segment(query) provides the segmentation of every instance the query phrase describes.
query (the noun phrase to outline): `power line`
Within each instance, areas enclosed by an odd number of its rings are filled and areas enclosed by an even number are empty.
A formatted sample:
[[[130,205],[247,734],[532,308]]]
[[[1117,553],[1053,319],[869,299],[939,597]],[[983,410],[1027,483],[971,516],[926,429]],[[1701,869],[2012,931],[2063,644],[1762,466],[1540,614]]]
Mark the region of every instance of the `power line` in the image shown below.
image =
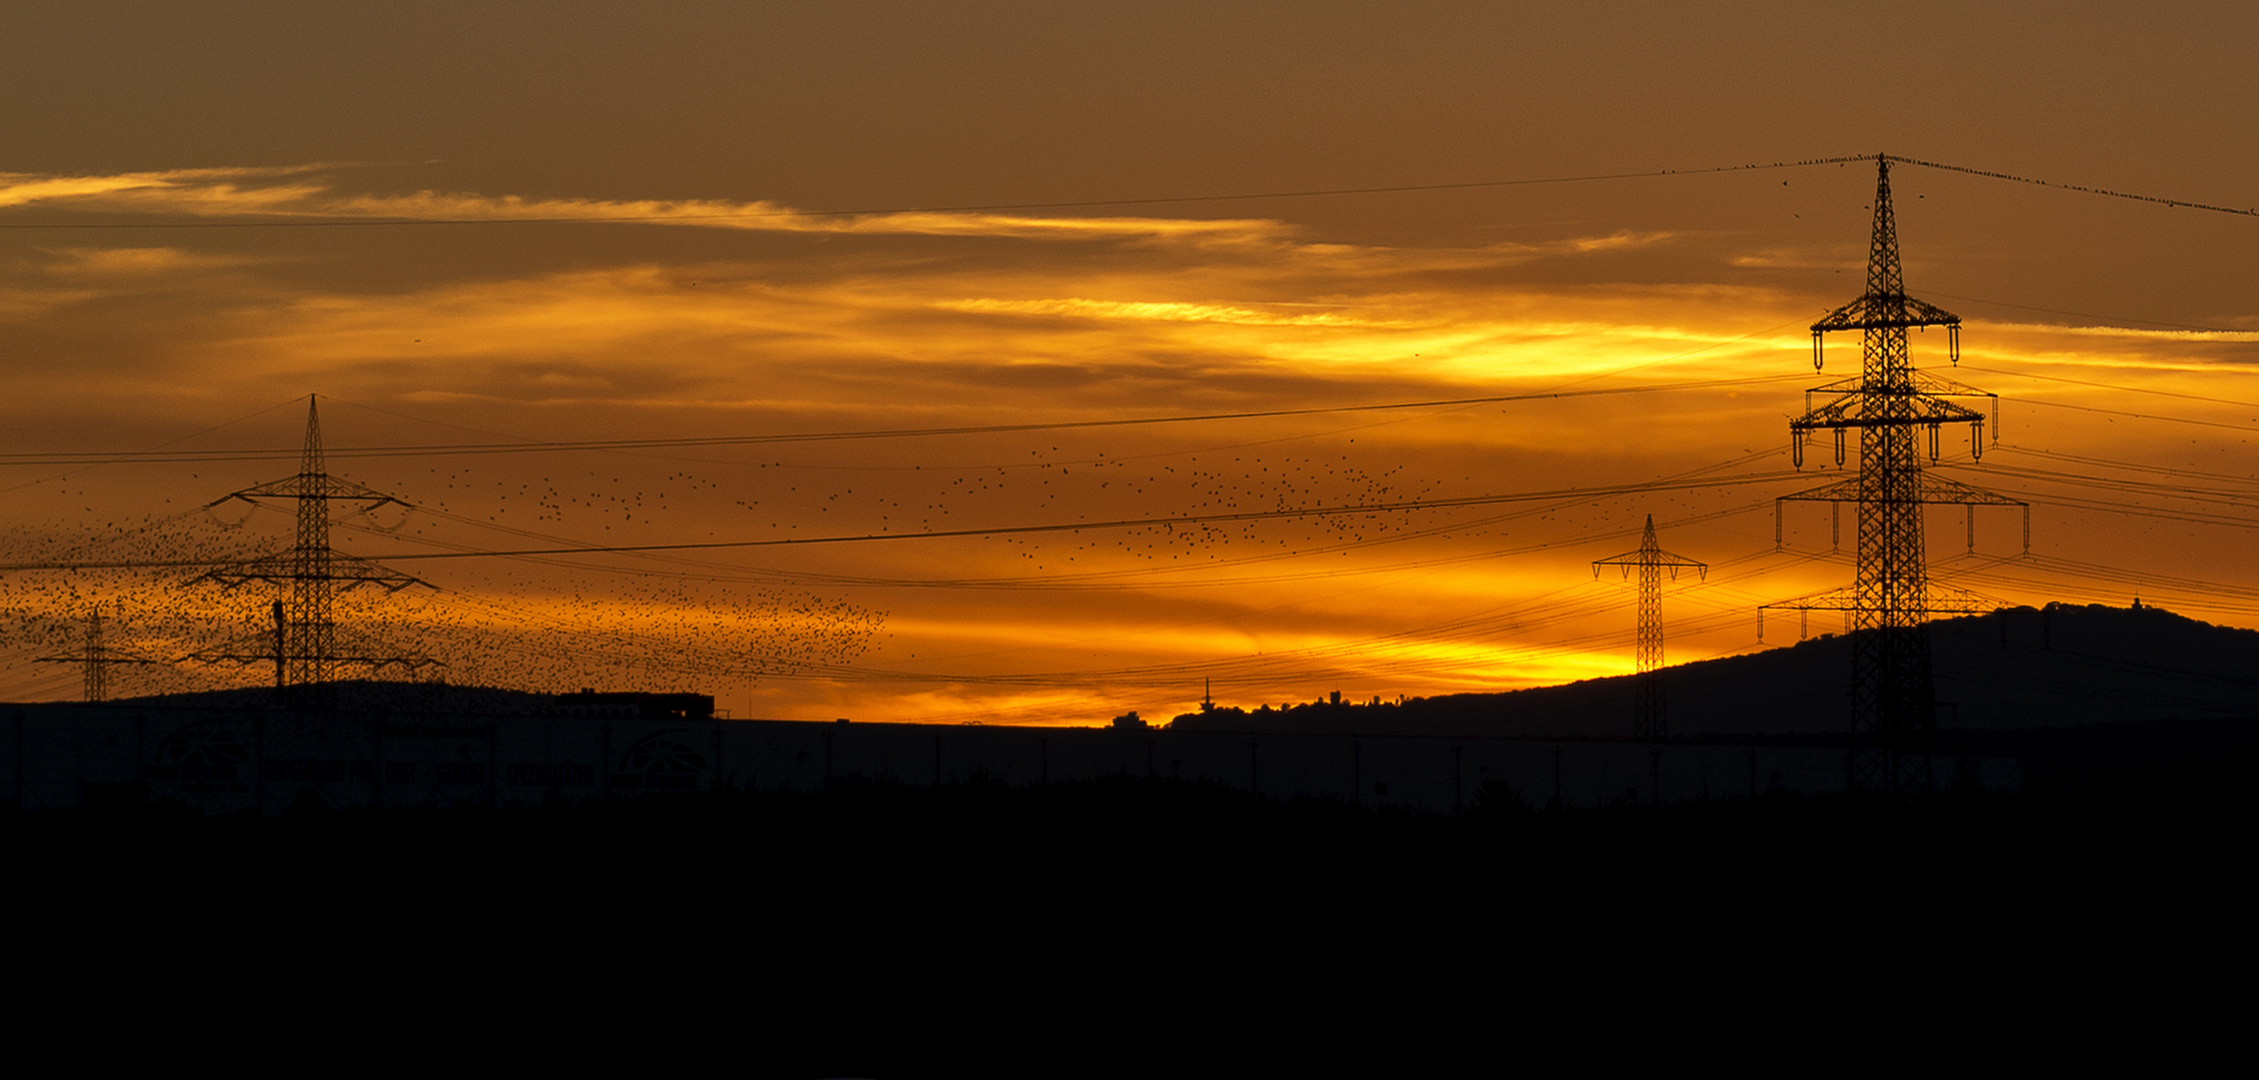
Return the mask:
[[[977,537],[1197,525],[1315,517],[1339,517],[1504,504],[1508,503],[1773,483],[1796,477],[1797,472],[1775,472],[1713,478],[1382,503],[1085,522],[1068,522],[899,533],[892,532],[750,540],[556,547],[534,549],[396,553],[373,557],[391,561],[737,549],[909,540]],[[65,562],[0,564],[0,571],[117,569],[204,566],[207,562],[188,560]]]
[[[2137,393],[2210,403],[2230,405],[2244,408],[2259,409],[2259,403],[2172,391],[2033,373],[1990,369],[1972,365],[1961,365],[1964,370],[2003,375],[2130,393]]]
[[[1794,380],[1797,376],[1759,376],[1600,388],[1393,403],[1043,423],[891,429],[874,429],[749,436],[697,436],[655,439],[539,441],[352,447],[327,450],[329,459],[442,456],[786,444],[1091,429],[1450,407],[1701,389]],[[272,460],[297,457],[298,450],[247,449],[203,451],[152,450],[79,453],[0,452],[0,465],[76,465],[142,463],[164,464]]]
[[[2127,200],[2259,218],[2259,209],[2234,208],[2185,200],[2131,193],[2083,185],[2051,182],[2002,172],[1934,162],[1886,153],[1888,160],[1934,169]]]
[[[1444,509],[1569,498],[1587,498],[1638,493],[1773,483],[1799,475],[1793,472],[1773,472],[1740,476],[1437,499],[1408,500],[1385,503],[1114,520],[904,533],[873,533],[821,537],[658,544],[615,545],[507,551],[404,554],[384,556],[390,559],[430,559],[530,555],[556,555],[625,552],[729,549],[914,539],[932,539],[1224,523]]]
[[[1044,589],[1125,588],[1117,579],[1202,573],[1228,567],[1292,560],[1436,537],[1476,529],[1597,501],[1597,495],[1422,529],[1404,530],[1382,536],[1337,541],[1291,551],[1262,553],[1195,564],[1177,563],[1034,577],[1027,575],[1000,578],[900,579],[775,571],[753,572],[743,566],[682,557],[645,553],[646,563],[632,567],[591,567],[609,572],[700,580],[790,581],[849,586]],[[421,512],[476,528],[488,529],[526,540],[577,547],[586,546],[576,539],[476,518],[423,506]],[[1659,478],[1664,481],[1688,480],[1782,454],[1778,448],[1752,452]],[[1323,577],[1344,573],[1340,567],[1240,579],[1205,579],[1177,584],[1188,587],[1210,587]],[[1493,552],[1456,555],[1397,564],[1401,569],[1528,553],[1569,542],[1553,541]],[[1665,523],[1672,526],[1692,525],[1746,513],[1767,505],[1763,499]],[[417,542],[458,551],[480,551],[476,546],[416,537]],[[723,570],[723,575],[664,570],[649,565],[655,563]],[[553,558],[525,557],[527,561],[554,566],[590,567]],[[368,534],[395,537],[396,532],[379,528],[346,526]]]
[[[2246,484],[2259,483],[2259,475],[2218,473],[2201,470],[2150,465],[2032,448],[2011,444],[1998,444],[1997,450],[2015,453],[2169,476]]]
[[[2232,430],[2248,431],[2254,429],[2255,424],[2212,421],[2158,414],[2143,413],[2092,406],[2025,398],[2018,399],[2021,404],[2078,411],[2129,418]]]
[[[2244,507],[2259,505],[2259,492],[2247,487],[2239,489],[2203,488],[2171,485],[2154,481],[2093,475],[1994,463],[1983,470],[1988,473],[2044,482],[2074,484],[2098,489]]]
[[[1932,295],[1990,306],[2001,307],[2081,318],[2118,322],[2136,323],[2168,329],[2204,333],[2245,334],[2259,334],[2259,328],[2238,328],[2210,327],[2143,319],[2125,316],[2093,314],[1944,293],[1933,289],[1925,291]]]
[[[2168,510],[2103,499],[2092,499],[2063,495],[2048,497],[2011,489],[2007,490],[2034,506],[2050,506],[2068,509],[2098,511],[2128,516],[2243,529],[2259,529],[2259,520],[2227,514],[2190,510]]]

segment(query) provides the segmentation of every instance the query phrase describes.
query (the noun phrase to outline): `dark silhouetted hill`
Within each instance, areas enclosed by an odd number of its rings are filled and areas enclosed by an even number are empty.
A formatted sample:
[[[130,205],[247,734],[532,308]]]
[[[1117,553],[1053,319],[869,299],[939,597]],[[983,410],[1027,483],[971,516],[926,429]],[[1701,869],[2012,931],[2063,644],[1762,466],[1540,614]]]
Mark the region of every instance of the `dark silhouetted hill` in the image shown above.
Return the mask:
[[[2015,608],[1932,623],[1933,666],[1941,723],[1949,729],[2004,731],[2259,716],[2259,631],[2216,626],[2153,608],[2055,605]],[[1634,679],[1626,676],[1503,693],[1453,695],[1373,705],[1315,703],[1283,709],[1227,709],[1178,716],[1173,724],[1190,729],[1457,736],[1627,738],[1633,729]],[[1851,660],[1846,637],[1832,634],[1784,648],[1681,665],[1665,672],[1671,738],[1780,737],[1840,738],[1848,726]]]

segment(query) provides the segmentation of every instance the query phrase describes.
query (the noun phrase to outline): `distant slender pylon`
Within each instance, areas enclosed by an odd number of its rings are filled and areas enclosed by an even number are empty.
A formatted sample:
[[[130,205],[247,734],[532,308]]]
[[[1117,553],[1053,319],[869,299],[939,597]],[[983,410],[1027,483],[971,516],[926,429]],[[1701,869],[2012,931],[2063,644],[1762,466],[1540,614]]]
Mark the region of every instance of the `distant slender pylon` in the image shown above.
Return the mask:
[[[1889,179],[1889,157],[1878,156],[1878,181],[1865,294],[1813,324],[1815,370],[1821,366],[1821,339],[1829,331],[1858,330],[1863,334],[1861,374],[1807,391],[1829,398],[1790,423],[1795,462],[1801,467],[1805,442],[1813,431],[1833,430],[1837,465],[1843,465],[1845,431],[1860,432],[1857,476],[1787,497],[1783,501],[1854,502],[1857,520],[1856,572],[1853,588],[1769,606],[1798,610],[1847,611],[1853,656],[1850,785],[1856,789],[1898,793],[1920,790],[1930,785],[1929,760],[1935,749],[1935,706],[1926,618],[1933,613],[1982,611],[1992,605],[1971,593],[1937,586],[1927,580],[1922,507],[1926,502],[1969,506],[1971,543],[1974,547],[1974,506],[2024,503],[1923,472],[1920,434],[1926,431],[1929,460],[1939,459],[1939,430],[1946,424],[1970,424],[1972,457],[1982,453],[1985,415],[1947,399],[1991,396],[1917,371],[1910,360],[1909,328],[1946,327],[1951,360],[1958,361],[1960,317],[1905,294]]]
[[[1674,581],[1681,569],[1693,569],[1706,578],[1707,564],[1660,550],[1651,514],[1647,516],[1639,549],[1592,562],[1596,579],[1602,567],[1618,567],[1628,579],[1635,568],[1638,573],[1638,637],[1635,666],[1636,676],[1635,738],[1659,741],[1667,736],[1667,714],[1663,683],[1664,651],[1660,605],[1662,578],[1667,570]]]
[[[296,535],[293,548],[213,570],[203,577],[231,589],[253,581],[276,585],[285,590],[275,630],[251,636],[252,646],[237,645],[198,655],[197,659],[242,663],[274,663],[278,692],[285,704],[320,708],[333,703],[330,690],[340,664],[374,667],[396,666],[414,669],[439,662],[421,654],[388,654],[364,647],[341,647],[334,615],[334,598],[339,592],[366,585],[394,592],[427,582],[336,550],[330,545],[331,503],[344,503],[364,512],[386,504],[409,507],[403,500],[327,473],[316,402],[310,398],[301,469],[297,475],[234,492],[207,506],[238,500],[250,503],[287,500],[295,502]]]
[[[88,614],[82,648],[78,654],[37,658],[40,663],[77,663],[83,665],[84,701],[99,702],[108,700],[107,673],[109,666],[121,664],[151,664],[159,661],[108,644],[105,639],[104,618],[98,607]]]

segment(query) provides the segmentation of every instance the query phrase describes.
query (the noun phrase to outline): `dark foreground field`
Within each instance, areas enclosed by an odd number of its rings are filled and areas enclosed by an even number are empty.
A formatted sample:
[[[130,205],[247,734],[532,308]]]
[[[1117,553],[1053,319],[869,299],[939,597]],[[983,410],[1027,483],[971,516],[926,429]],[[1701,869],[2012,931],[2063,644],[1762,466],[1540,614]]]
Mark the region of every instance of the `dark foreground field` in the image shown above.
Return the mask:
[[[1320,802],[1283,802],[1202,785],[1128,779],[1029,788],[844,786],[813,794],[738,793],[522,810],[301,811],[264,818],[205,818],[167,807],[0,816],[19,927],[54,949],[18,971],[30,985],[81,977],[244,1012],[243,1023],[286,1014],[323,1030],[356,1014],[387,1024],[446,1023],[482,1039],[506,1023],[548,1055],[628,1053],[609,1029],[632,1022],[759,1061],[752,1075],[944,1075],[969,1059],[1053,1075],[1168,1069],[1199,1052],[1259,1073],[1405,1031],[1413,1064],[1474,1052],[1490,1038],[1553,1039],[1632,1009],[1815,1009],[1799,986],[1844,1005],[1919,983],[1927,1005],[2231,952],[2246,933],[2246,870],[2259,800],[2251,751],[2055,769],[2040,790],[2017,796],[1947,794],[1903,801],[1779,795],[1644,807],[1549,810],[1494,787],[1466,814],[1421,817]]]

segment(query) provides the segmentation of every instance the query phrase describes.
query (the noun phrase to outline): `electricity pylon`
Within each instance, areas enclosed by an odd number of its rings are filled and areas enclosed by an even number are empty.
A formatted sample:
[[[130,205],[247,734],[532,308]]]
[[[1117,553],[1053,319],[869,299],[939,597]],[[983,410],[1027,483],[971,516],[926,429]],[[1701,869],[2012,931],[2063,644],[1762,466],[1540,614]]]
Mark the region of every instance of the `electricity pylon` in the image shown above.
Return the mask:
[[[1975,505],[2026,505],[2021,502],[1923,472],[1920,433],[1926,432],[1929,459],[1939,460],[1939,431],[1945,424],[1970,424],[1972,458],[1982,454],[1984,415],[1948,399],[1989,395],[1916,371],[1910,358],[1908,329],[1946,327],[1951,361],[1958,363],[1960,317],[1905,294],[1886,155],[1878,155],[1879,176],[1865,294],[1813,324],[1815,370],[1822,366],[1821,341],[1828,331],[1862,331],[1862,363],[1860,375],[1809,390],[1830,398],[1790,423],[1795,462],[1801,468],[1804,444],[1814,430],[1835,431],[1837,465],[1843,464],[1845,431],[1859,431],[1858,471],[1855,477],[1785,497],[1783,501],[1852,502],[1857,518],[1856,572],[1853,587],[1768,607],[1847,611],[1853,656],[1850,785],[1855,789],[1899,794],[1929,787],[1929,758],[1935,749],[1935,709],[1927,615],[1988,610],[1992,605],[1973,594],[1929,583],[1926,575],[1922,505],[1929,502],[1970,506],[1972,548]]]
[[[1681,569],[1695,569],[1700,576],[1706,576],[1706,564],[1660,550],[1651,514],[1647,517],[1639,549],[1592,562],[1596,579],[1604,566],[1617,566],[1628,579],[1636,567],[1638,574],[1638,638],[1635,664],[1636,676],[1635,738],[1653,742],[1667,736],[1667,720],[1663,685],[1664,651],[1660,607],[1662,576],[1667,570],[1674,581]]]
[[[275,629],[242,642],[193,657],[207,662],[274,663],[278,698],[292,706],[318,708],[334,705],[332,682],[341,663],[376,668],[396,666],[412,670],[440,662],[419,654],[386,654],[359,642],[341,641],[334,617],[335,595],[359,586],[376,586],[391,594],[427,582],[336,550],[330,545],[331,503],[345,503],[361,513],[388,504],[409,508],[403,500],[327,473],[316,402],[310,398],[301,468],[299,474],[234,492],[208,505],[207,509],[235,499],[256,505],[264,501],[295,502],[296,542],[291,549],[218,568],[202,576],[231,590],[254,581],[280,586],[286,595],[274,605]]]
[[[39,663],[77,663],[83,665],[84,701],[99,702],[107,700],[107,671],[110,666],[120,664],[149,664],[159,662],[128,650],[120,649],[105,643],[104,618],[98,607],[88,615],[82,648],[78,654],[36,658]]]

